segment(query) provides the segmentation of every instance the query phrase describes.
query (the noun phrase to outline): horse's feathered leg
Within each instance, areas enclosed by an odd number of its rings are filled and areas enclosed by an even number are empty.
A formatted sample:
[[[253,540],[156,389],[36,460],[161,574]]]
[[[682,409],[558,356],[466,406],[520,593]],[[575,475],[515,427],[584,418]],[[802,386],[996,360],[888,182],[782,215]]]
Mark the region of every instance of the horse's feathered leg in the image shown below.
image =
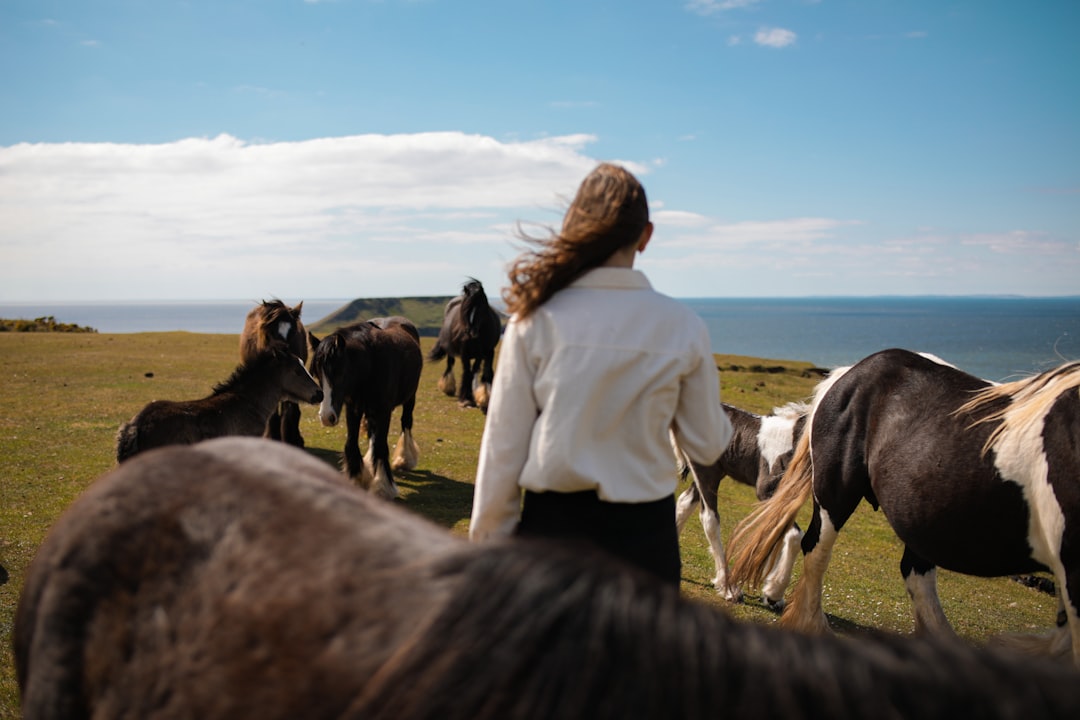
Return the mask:
[[[373,473],[373,479],[370,486],[370,491],[377,496],[390,500],[398,497],[399,492],[393,478],[389,460],[388,431],[389,427],[390,411],[379,412],[380,417],[376,420],[368,415],[369,445],[368,456],[371,462],[367,463]]]
[[[912,551],[906,546],[900,566],[906,589],[913,605],[915,632],[928,635],[955,634],[942,609],[936,585],[936,567]]]
[[[457,393],[457,387],[453,370],[455,360],[453,355],[447,354],[447,361],[445,369],[438,382],[438,389],[448,396],[455,396]]]
[[[419,448],[412,435],[413,415],[415,404],[415,395],[402,404],[401,428],[402,433],[397,443],[391,465],[391,470],[413,470],[419,462]]]
[[[347,426],[346,439],[343,453],[344,459],[344,469],[349,477],[358,480],[363,484],[363,476],[365,464],[359,448],[359,435],[361,423],[363,419],[362,412],[351,404],[347,404],[345,409]]]
[[[823,580],[837,536],[837,531],[825,510],[815,501],[813,518],[803,541],[804,557],[802,575],[797,583],[792,597],[781,618],[782,626],[812,634],[829,633],[829,625],[822,608]]]
[[[461,383],[458,389],[458,396],[459,404],[463,407],[476,407],[476,402],[473,395],[473,390],[476,366],[478,363],[466,353],[462,355],[462,376]]]

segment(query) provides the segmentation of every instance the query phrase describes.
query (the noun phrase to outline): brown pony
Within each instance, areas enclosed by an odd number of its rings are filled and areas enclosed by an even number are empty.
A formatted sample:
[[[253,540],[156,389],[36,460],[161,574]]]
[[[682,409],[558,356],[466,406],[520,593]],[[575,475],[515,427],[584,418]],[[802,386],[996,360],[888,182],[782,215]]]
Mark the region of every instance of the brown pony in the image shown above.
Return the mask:
[[[308,333],[301,320],[303,300],[291,309],[278,299],[263,301],[247,314],[240,338],[240,357],[243,362],[250,361],[258,351],[275,342],[284,342],[290,351],[306,364],[308,357]],[[267,438],[283,441],[298,447],[305,446],[299,427],[301,413],[299,404],[291,400],[283,400],[268,419],[264,434]]]
[[[254,354],[253,359],[238,366],[229,379],[214,388],[212,394],[201,399],[186,401],[157,400],[147,405],[119,430],[117,437],[116,461],[121,462],[138,453],[152,448],[176,444],[190,444],[211,438],[229,435],[257,436],[262,434],[268,419],[283,399],[313,403],[322,401],[322,391],[302,363],[279,341]]]
[[[293,447],[260,439],[232,438],[150,452],[120,466],[94,483],[54,524],[27,572],[12,634],[23,716],[29,720],[70,718],[335,719],[442,720],[504,718],[828,718],[1063,718],[1080,716],[1080,675],[1067,666],[944,641],[873,635],[854,641],[833,636],[813,637],[735,620],[714,608],[680,598],[677,590],[593,550],[515,540],[473,545],[408,511],[361,491],[328,465]]]

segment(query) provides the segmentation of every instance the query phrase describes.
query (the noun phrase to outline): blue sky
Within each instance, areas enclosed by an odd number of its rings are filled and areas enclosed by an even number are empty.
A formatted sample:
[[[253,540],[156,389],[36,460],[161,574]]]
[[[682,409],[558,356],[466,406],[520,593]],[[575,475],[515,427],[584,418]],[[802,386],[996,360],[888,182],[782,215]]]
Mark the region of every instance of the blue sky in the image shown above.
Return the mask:
[[[559,222],[566,199],[598,160],[622,161],[645,183],[657,230],[639,264],[660,291],[679,297],[967,294],[1080,295],[1080,3],[1071,0],[816,0],[569,0],[99,1],[0,0],[0,300],[339,298],[455,294],[468,276],[478,277],[495,296],[520,245],[513,234],[519,222],[532,232]]]

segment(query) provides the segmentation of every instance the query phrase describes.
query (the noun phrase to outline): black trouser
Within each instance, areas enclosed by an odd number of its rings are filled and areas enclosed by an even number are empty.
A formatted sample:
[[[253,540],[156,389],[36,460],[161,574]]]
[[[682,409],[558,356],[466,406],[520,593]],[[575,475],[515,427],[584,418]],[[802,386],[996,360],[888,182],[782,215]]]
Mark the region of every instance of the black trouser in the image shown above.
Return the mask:
[[[644,503],[615,503],[601,501],[594,491],[567,493],[526,491],[517,534],[523,537],[540,537],[573,541],[586,540],[678,587],[680,582],[681,563],[675,517],[675,499],[672,495],[657,501]]]

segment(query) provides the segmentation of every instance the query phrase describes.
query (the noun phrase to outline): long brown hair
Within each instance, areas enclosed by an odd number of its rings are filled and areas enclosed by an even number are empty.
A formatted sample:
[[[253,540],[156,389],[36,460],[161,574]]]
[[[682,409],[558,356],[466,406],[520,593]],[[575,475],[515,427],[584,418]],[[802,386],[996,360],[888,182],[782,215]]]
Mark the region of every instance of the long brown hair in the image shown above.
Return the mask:
[[[517,258],[509,268],[510,285],[502,293],[508,312],[525,318],[560,290],[567,286],[587,271],[601,265],[620,249],[638,241],[649,222],[648,205],[644,189],[635,176],[621,166],[604,162],[591,172],[582,182],[564,218],[561,231],[544,238],[531,237],[519,230],[520,237],[536,247]]]

